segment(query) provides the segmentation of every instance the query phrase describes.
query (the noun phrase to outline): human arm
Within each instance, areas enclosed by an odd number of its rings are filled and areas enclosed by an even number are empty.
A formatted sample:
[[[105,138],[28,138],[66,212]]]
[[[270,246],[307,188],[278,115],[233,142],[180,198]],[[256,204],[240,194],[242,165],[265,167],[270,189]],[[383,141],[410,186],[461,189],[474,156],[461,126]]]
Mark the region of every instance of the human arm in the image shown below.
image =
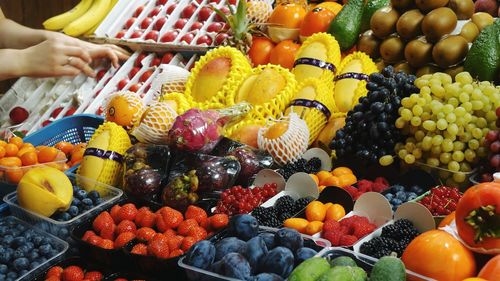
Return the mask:
[[[23,49],[40,43],[47,39],[47,36],[50,36],[48,31],[32,29],[21,25],[13,21],[6,18],[0,8],[0,49]]]

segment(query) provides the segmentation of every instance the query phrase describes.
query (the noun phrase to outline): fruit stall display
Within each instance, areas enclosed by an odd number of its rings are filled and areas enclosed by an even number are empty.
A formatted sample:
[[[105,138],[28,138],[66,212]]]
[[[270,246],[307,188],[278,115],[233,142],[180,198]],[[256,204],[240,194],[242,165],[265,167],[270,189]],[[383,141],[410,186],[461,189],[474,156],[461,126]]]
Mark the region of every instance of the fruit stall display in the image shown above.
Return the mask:
[[[498,225],[500,214],[500,70],[500,26],[498,1],[489,0],[370,0],[327,1],[283,0],[142,0],[136,1],[82,0],[73,10],[46,20],[43,27],[73,36],[120,45],[134,50],[117,70],[102,61],[96,67],[96,77],[20,78],[0,100],[1,127],[0,154],[0,194],[5,194],[0,229],[0,280],[243,280],[268,281],[291,280],[385,280],[496,281],[500,275],[500,241]]]

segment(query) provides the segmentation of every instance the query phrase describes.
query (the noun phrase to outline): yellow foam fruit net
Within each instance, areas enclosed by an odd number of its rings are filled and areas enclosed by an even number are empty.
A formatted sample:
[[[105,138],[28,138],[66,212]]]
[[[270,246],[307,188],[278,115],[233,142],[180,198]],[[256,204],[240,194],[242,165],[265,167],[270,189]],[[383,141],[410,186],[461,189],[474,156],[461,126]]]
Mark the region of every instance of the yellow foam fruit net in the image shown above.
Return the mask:
[[[300,118],[297,114],[292,113],[287,116],[283,117],[278,120],[269,120],[265,126],[259,129],[258,136],[258,143],[259,149],[265,150],[272,155],[275,161],[281,165],[297,161],[308,148],[309,132],[306,122]],[[281,135],[275,139],[266,138],[266,133],[276,122],[281,122],[288,123],[288,129]]]
[[[166,102],[167,101],[171,101],[175,102],[177,106],[176,111],[178,115],[182,114],[188,110],[194,107],[194,102],[193,102],[191,97],[179,92],[173,92],[171,93],[162,93],[162,95],[159,100],[160,101]]]
[[[248,58],[235,48],[226,46],[224,47],[219,47],[208,52],[197,61],[194,68],[193,68],[186,84],[185,95],[190,97],[193,103],[192,106],[200,109],[218,109],[234,105],[234,89],[242,82],[245,77],[251,70],[251,66]],[[198,103],[192,93],[194,84],[202,68],[208,63],[217,58],[229,58],[231,62],[231,67],[224,84],[220,90],[213,96],[209,100]],[[224,77],[220,77],[222,80]]]
[[[85,155],[77,172],[80,176],[92,178],[98,182],[117,187],[121,183],[122,169],[122,162],[108,158],[102,158],[91,155]],[[116,153],[123,157],[125,152],[131,145],[130,139],[124,128],[112,122],[105,122],[97,128],[89,141],[86,149],[95,148]],[[91,181],[82,180],[78,185],[88,191],[93,190],[97,190],[102,196],[103,190],[99,185],[94,183]],[[105,132],[108,137],[103,139],[101,137],[97,142],[96,139]],[[97,161],[103,161],[102,164],[96,165]]]
[[[294,112],[298,114],[306,123],[309,129],[309,145],[313,143],[332,115],[338,112],[331,92],[334,85],[333,81],[315,78],[309,78],[300,83],[297,89],[296,94],[290,105],[287,109],[285,113]]]
[[[157,101],[152,103],[146,110],[139,125],[132,130],[131,134],[137,138],[141,143],[158,144],[168,144],[168,133],[174,122],[177,115],[176,111],[171,107],[169,103],[161,101]]]
[[[261,73],[264,69],[269,68],[274,70],[278,73],[285,79],[286,83],[283,89],[270,100],[262,104],[252,105],[252,108],[244,118],[237,123],[226,127],[224,133],[227,136],[231,136],[236,131],[243,126],[252,124],[257,125],[264,125],[269,118],[277,118],[282,115],[287,106],[292,99],[297,86],[297,82],[294,77],[294,76],[289,70],[277,65],[268,64],[266,65],[261,65],[255,68],[248,74],[246,78]],[[232,91],[234,92],[233,99],[243,82]]]

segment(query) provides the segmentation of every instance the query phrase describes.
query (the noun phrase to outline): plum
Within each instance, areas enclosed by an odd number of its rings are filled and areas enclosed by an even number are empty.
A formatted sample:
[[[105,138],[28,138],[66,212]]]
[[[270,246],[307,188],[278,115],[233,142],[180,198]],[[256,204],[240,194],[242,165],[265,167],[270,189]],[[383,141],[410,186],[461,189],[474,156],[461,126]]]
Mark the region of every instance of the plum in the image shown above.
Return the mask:
[[[286,279],[292,271],[294,266],[294,257],[292,251],[287,248],[279,246],[270,251],[269,252],[262,261],[260,268],[260,272],[274,273]]]
[[[218,274],[224,275],[224,260],[220,259],[222,260],[220,260],[216,262],[211,265],[210,270],[211,271]]]
[[[223,258],[224,264],[224,275],[228,277],[237,278],[243,280],[245,280],[251,276],[251,269],[250,265],[243,255],[236,253],[229,253]]]
[[[235,237],[227,237],[218,242],[215,247],[216,251],[215,257],[215,261],[219,261],[220,260],[225,256],[230,253],[234,253],[234,252],[238,253],[243,254],[246,252],[247,248],[247,244],[243,241]]]
[[[496,0],[477,0],[475,3],[475,12],[485,12],[493,16],[493,17],[497,16],[498,10],[498,5]]]
[[[253,277],[252,281],[283,281],[284,279],[280,276],[276,274],[272,273],[261,273]]]
[[[192,246],[189,250],[186,255],[186,259],[185,260],[186,264],[199,268],[204,269],[208,269],[214,261],[215,257],[216,250],[214,245],[210,242],[206,240],[197,242],[193,247]]]
[[[307,247],[302,247],[297,250],[295,254],[295,266],[297,266],[304,261],[316,255],[317,253],[317,251]]]
[[[252,268],[253,272],[255,273],[258,267],[259,263],[262,258],[268,254],[268,250],[265,242],[263,238],[259,236],[257,236],[247,241],[247,250],[245,254],[244,255],[247,259]]]
[[[253,237],[257,236],[258,232],[259,225],[257,219],[250,215],[245,214],[241,215],[237,215],[232,217],[230,223],[230,227],[231,231],[235,234],[235,236],[242,240],[247,241]]]
[[[125,176],[125,181],[124,190],[131,194],[131,195],[140,197],[141,196],[156,194],[159,190],[161,182],[161,176],[156,170],[148,168],[142,168],[131,173]]]
[[[274,243],[275,235],[275,234],[267,232],[264,232],[257,235],[260,237],[262,237],[266,244],[268,250],[270,250],[274,248],[275,246],[275,241]]]
[[[294,252],[298,250],[299,248],[303,247],[303,239],[299,232],[297,230],[289,228],[283,228],[278,231],[275,236],[275,244],[278,246],[282,246],[287,248]]]

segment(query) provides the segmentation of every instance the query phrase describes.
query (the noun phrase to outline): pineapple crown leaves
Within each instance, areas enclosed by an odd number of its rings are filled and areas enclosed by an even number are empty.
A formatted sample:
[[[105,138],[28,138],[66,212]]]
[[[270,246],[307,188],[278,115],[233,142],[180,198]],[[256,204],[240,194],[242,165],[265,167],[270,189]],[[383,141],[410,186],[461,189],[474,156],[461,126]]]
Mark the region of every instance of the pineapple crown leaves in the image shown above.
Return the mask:
[[[250,22],[247,16],[247,5],[245,0],[240,0],[236,9],[236,12],[230,4],[227,5],[230,11],[230,15],[226,16],[222,11],[214,7],[213,8],[216,14],[218,14],[229,26],[233,33],[233,35],[237,40],[241,40],[249,28]]]

